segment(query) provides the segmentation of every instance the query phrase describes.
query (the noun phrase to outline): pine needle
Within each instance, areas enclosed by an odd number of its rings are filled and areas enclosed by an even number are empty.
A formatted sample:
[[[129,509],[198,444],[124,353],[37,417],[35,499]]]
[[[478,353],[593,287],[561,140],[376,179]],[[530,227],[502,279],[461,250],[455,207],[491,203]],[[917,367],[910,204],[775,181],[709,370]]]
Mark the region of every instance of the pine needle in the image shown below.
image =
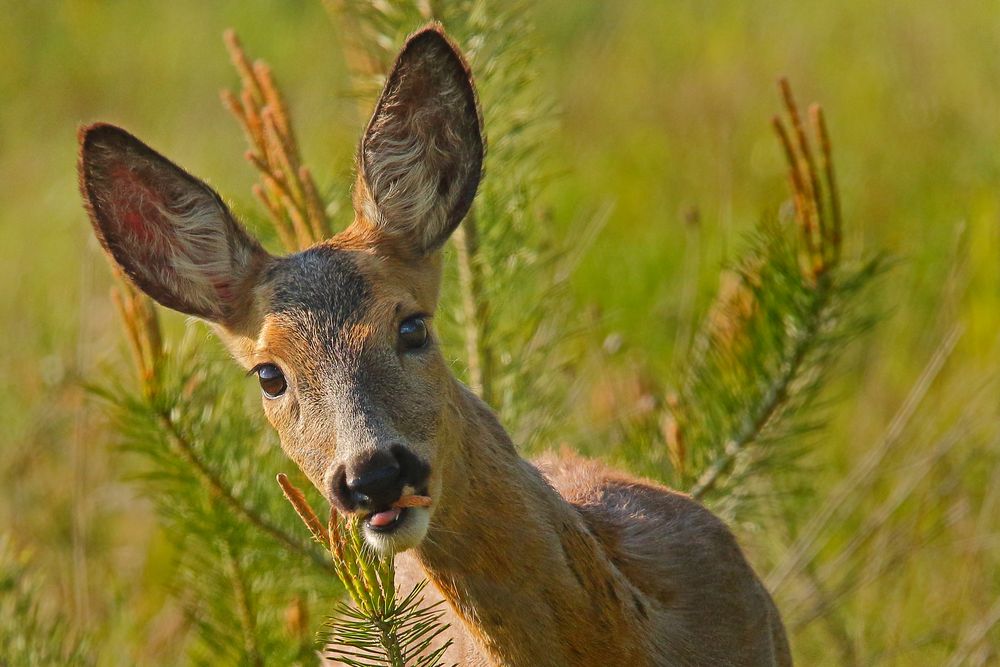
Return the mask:
[[[416,585],[402,601],[397,596],[392,557],[379,557],[365,544],[357,517],[344,517],[331,508],[327,526],[323,526],[302,492],[293,485],[285,474],[277,474],[277,480],[284,494],[315,539],[327,546],[337,574],[349,595],[354,606],[338,605],[335,616],[329,620],[322,639],[326,656],[349,665],[375,665],[432,667],[440,664],[439,660],[450,645],[450,640],[428,653],[431,643],[448,627],[440,621],[443,614],[440,602],[433,605],[423,605],[421,595],[426,582]],[[428,506],[430,499],[422,496],[407,496],[396,504],[402,507]]]

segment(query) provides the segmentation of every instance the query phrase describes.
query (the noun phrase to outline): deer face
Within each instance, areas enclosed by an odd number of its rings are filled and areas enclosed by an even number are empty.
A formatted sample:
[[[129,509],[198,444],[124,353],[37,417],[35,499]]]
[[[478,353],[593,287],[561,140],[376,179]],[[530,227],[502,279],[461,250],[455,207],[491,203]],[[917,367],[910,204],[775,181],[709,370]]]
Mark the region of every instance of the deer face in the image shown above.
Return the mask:
[[[163,305],[209,321],[236,357],[260,382],[265,414],[281,436],[282,446],[316,486],[341,511],[364,514],[366,541],[385,554],[416,546],[426,534],[434,508],[393,509],[393,502],[411,493],[441,497],[439,463],[447,457],[447,425],[442,417],[453,384],[431,328],[440,282],[440,248],[467,212],[479,183],[484,147],[476,98],[467,66],[446,37],[433,26],[410,37],[397,60],[360,145],[354,223],[334,238],[288,257],[273,257],[248,235],[215,192],[121,129],[99,124],[81,131],[80,185],[96,232],[107,252],[137,286]]]
[[[265,414],[280,434],[284,450],[341,511],[363,513],[367,516],[366,533],[370,542],[386,552],[416,545],[427,530],[431,510],[420,508],[396,510],[390,506],[403,495],[415,493],[436,498],[440,493],[437,462],[443,440],[442,415],[451,375],[439,351],[431,326],[437,294],[437,267],[403,261],[374,249],[353,249],[350,236],[340,236],[327,243],[273,262],[267,269],[258,298],[264,314],[255,337],[230,340],[230,345],[259,378]]]

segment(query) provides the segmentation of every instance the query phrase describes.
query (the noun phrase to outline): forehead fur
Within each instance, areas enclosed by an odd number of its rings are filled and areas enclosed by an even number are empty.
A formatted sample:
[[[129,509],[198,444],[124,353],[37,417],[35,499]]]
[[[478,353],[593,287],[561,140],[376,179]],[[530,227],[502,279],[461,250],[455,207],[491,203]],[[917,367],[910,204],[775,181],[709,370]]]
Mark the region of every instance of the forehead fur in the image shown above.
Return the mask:
[[[308,329],[303,332],[308,337],[332,342],[338,332],[360,320],[373,294],[372,285],[360,268],[355,252],[341,249],[328,245],[320,245],[282,259],[273,266],[268,277],[271,290],[271,312],[285,319],[300,323]]]
[[[343,343],[358,351],[375,331],[391,324],[394,314],[433,313],[437,302],[440,273],[440,253],[414,261],[392,252],[392,244],[363,243],[348,230],[320,245],[274,261],[268,268],[262,284],[259,315],[261,326],[254,345],[258,350],[264,348],[302,363],[321,353],[334,353]]]

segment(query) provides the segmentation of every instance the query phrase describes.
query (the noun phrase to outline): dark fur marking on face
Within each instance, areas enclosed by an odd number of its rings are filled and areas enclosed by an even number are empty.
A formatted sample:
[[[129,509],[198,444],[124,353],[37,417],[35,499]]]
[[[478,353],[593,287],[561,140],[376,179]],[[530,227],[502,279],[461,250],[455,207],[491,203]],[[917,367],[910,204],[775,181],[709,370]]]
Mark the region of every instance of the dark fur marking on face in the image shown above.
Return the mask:
[[[327,350],[337,341],[340,333],[345,327],[359,322],[373,293],[372,286],[360,271],[350,252],[326,246],[318,246],[282,259],[272,270],[274,289],[274,313],[288,315],[291,319],[302,323],[302,332],[310,337],[318,337],[317,343]]]
[[[428,464],[416,456],[406,447],[400,444],[393,444],[390,449],[400,466],[400,477],[403,483],[414,487],[419,494],[427,495],[427,482],[430,472]]]

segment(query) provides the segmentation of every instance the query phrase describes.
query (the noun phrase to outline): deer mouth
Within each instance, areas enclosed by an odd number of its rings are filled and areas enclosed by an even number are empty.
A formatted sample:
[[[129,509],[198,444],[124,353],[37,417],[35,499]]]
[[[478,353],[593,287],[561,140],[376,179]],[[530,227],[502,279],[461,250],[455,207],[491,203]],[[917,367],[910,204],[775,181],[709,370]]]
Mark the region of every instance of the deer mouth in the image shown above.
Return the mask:
[[[402,506],[396,504],[387,508],[380,508],[365,515],[362,524],[364,528],[364,539],[377,553],[388,556],[416,547],[421,543],[428,531],[431,515],[429,505],[425,502],[420,505]]]
[[[368,528],[379,533],[389,533],[395,530],[401,525],[404,520],[409,508],[390,508],[390,509],[369,514],[365,519]]]

